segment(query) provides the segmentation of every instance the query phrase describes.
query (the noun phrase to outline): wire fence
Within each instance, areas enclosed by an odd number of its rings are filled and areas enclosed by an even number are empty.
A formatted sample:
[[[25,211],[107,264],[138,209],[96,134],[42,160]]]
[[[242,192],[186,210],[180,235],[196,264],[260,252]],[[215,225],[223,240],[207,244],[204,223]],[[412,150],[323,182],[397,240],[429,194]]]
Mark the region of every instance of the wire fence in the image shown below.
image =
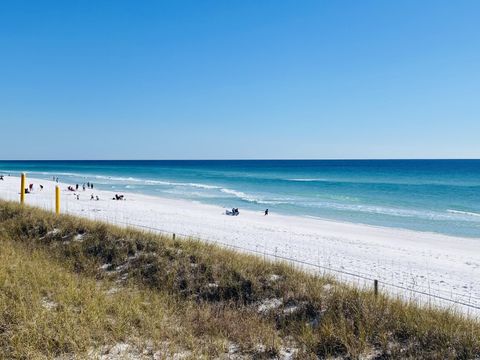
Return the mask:
[[[405,299],[406,294],[410,295],[409,300],[417,300],[421,297],[437,300],[441,302],[464,307],[474,310],[480,310],[480,297],[468,296],[468,301],[464,299],[465,295],[460,293],[448,292],[458,297],[457,299],[439,294],[444,290],[432,288],[422,290],[418,289],[419,285],[414,285],[418,288],[414,288],[376,279],[374,276],[369,276],[364,274],[343,270],[306,261],[270,252],[265,249],[263,251],[205,238],[199,236],[180,233],[176,233],[156,227],[149,226],[130,221],[126,222],[117,220],[113,220],[113,224],[119,224],[131,227],[139,228],[173,237],[175,239],[188,239],[197,240],[218,245],[235,250],[262,256],[274,260],[279,260],[287,262],[294,265],[298,265],[303,268],[314,269],[323,271],[323,274],[338,275],[349,277],[354,279],[361,280],[361,283],[357,282],[357,285],[366,286],[372,286],[376,282],[383,287],[395,289],[401,291],[401,293],[395,293]]]

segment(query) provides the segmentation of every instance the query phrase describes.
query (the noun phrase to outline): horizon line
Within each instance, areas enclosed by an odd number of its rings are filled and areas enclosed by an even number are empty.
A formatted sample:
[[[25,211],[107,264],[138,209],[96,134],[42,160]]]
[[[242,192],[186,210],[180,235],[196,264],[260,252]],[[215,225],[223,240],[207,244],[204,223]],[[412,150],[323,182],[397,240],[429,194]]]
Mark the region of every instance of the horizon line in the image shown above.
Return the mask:
[[[0,161],[6,161],[10,162],[17,161],[27,161],[31,162],[50,161],[69,161],[73,162],[88,161],[423,161],[427,160],[432,161],[459,160],[480,160],[480,158],[238,158],[226,159],[216,158],[194,159],[196,158],[188,159],[143,159],[139,158],[137,159],[0,159]]]

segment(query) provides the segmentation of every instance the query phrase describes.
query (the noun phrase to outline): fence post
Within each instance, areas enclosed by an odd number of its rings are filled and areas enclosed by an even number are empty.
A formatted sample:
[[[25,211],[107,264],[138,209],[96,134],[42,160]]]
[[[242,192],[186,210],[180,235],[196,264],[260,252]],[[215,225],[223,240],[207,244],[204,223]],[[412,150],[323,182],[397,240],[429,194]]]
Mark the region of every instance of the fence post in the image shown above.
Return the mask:
[[[21,181],[20,198],[20,203],[23,204],[24,204],[25,198],[25,193],[26,179],[26,175],[27,174],[23,173],[21,175]]]
[[[60,187],[57,185],[55,188],[55,211],[57,215],[60,213]]]
[[[374,281],[374,293],[376,297],[378,294],[378,281],[376,278]]]
[[[173,240],[175,240],[176,236],[174,232],[173,235]]]

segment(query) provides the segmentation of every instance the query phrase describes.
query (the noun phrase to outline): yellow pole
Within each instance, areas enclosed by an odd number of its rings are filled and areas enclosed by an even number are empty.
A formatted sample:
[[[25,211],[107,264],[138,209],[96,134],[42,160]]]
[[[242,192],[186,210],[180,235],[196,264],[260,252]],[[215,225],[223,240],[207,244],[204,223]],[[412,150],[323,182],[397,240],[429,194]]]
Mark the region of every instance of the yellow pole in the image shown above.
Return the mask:
[[[57,185],[55,189],[56,190],[55,193],[56,194],[55,199],[56,199],[55,206],[56,214],[58,215],[60,212],[60,187]]]
[[[25,198],[25,191],[26,181],[26,177],[25,173],[22,173],[21,176],[21,181],[20,198],[20,203],[23,204],[24,204]]]

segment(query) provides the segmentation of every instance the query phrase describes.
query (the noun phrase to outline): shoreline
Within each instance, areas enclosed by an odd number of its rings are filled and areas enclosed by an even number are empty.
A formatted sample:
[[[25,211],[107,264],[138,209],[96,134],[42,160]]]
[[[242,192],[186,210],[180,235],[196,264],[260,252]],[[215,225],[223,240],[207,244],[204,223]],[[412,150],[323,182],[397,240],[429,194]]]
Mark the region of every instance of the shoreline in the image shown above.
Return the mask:
[[[390,229],[401,232],[406,232],[427,234],[433,236],[443,237],[453,239],[460,239],[468,241],[472,240],[476,240],[480,241],[480,236],[472,236],[458,235],[426,230],[421,230],[397,226],[392,226],[377,224],[372,224],[359,221],[354,221],[330,218],[315,215],[288,213],[284,211],[276,212],[274,209],[274,213],[278,216],[282,216],[290,219],[294,218],[311,220],[331,223],[335,224],[352,225],[380,230],[385,229]],[[223,210],[230,209],[223,206],[206,202],[199,200],[186,199],[175,197],[162,196],[154,193],[149,194],[140,192],[130,192],[127,185],[127,190],[120,192],[123,194],[127,194],[127,196],[139,197],[144,196],[144,197],[187,204],[195,204],[214,207]],[[27,177],[27,184],[29,178],[36,183],[54,183],[54,181],[41,178],[31,177]],[[111,176],[102,176],[94,174],[84,174],[82,182],[88,181],[89,177],[98,178],[106,178],[111,179]],[[4,178],[15,178],[20,176],[21,172],[13,172],[3,171]],[[480,214],[455,210],[447,210],[453,213],[461,213],[468,214],[472,216],[480,216]],[[242,213],[263,213],[264,210],[255,211],[251,209],[242,208]],[[112,190],[102,190],[94,188],[94,192],[108,193],[113,195],[116,191]],[[65,188],[72,184],[64,182],[57,183]],[[80,174],[68,173],[60,173],[57,175],[73,175],[80,176]],[[154,182],[158,181],[162,183],[166,181],[154,180],[143,180],[149,182]],[[124,180],[132,180],[139,181],[141,180],[129,177]],[[24,161],[38,162],[38,160],[26,160]],[[79,189],[78,193],[83,193],[83,189]],[[81,162],[86,160],[73,160]],[[60,162],[66,160],[54,160]],[[201,185],[204,186],[215,186],[213,185]],[[111,161],[109,160],[98,160],[101,161]],[[86,192],[92,191],[90,188]],[[18,160],[11,160],[16,162]],[[271,212],[271,205],[269,209]]]
[[[239,183],[229,181],[229,175],[225,179],[216,175],[206,176],[212,169],[200,167],[201,176],[174,175],[177,164],[172,168],[164,164],[152,172],[145,172],[141,161],[134,161],[135,166],[130,169],[125,165],[125,161],[119,161],[119,170],[111,166],[118,161],[103,161],[109,164],[106,168],[97,168],[88,162],[77,161],[87,168],[72,166],[63,167],[46,161],[44,166],[41,161],[32,161],[32,165],[23,167],[20,162],[12,168],[0,161],[3,166],[0,172],[16,176],[25,171],[33,178],[49,180],[54,176],[60,176],[63,182],[82,184],[88,180],[93,182],[106,191],[132,192],[138,194],[171,199],[180,199],[225,207],[239,207],[255,211],[271,208],[277,213],[289,216],[302,217],[337,222],[342,222],[431,233],[463,238],[480,238],[480,212],[476,198],[477,192],[469,188],[480,184],[470,178],[471,174],[466,173],[463,181],[451,181],[445,178],[443,173],[430,174],[429,179],[422,179],[422,175],[411,179],[412,173],[404,179],[393,174],[394,178],[375,173],[369,176],[349,181],[348,176],[342,180],[342,173],[339,177],[303,176],[299,174],[295,177],[280,172],[273,177],[256,174],[254,166],[251,174],[245,173],[239,177],[243,180]],[[273,188],[256,187],[269,180],[274,180]],[[436,189],[437,185],[442,187],[442,196]],[[248,180],[251,176],[256,179],[253,184]],[[154,173],[161,169],[162,175]],[[137,164],[142,171],[137,172]]]
[[[226,216],[222,207],[193,201],[132,193],[124,193],[126,201],[111,200],[116,192],[95,189],[79,190],[80,200],[74,199],[73,193],[66,190],[68,184],[60,183],[62,200],[61,212],[116,224],[167,232],[243,248],[247,251],[272,254],[356,274],[378,279],[384,282],[464,301],[480,306],[480,255],[478,251],[479,238],[457,237],[433,233],[321,219],[312,219],[307,217],[272,213],[265,217],[262,212],[240,209],[240,216]],[[35,183],[33,194],[26,194],[26,204],[54,210],[54,188],[57,184],[50,180],[28,178],[27,183]],[[4,181],[0,181],[0,199],[18,201],[19,177],[5,176]],[[100,201],[89,200],[91,193],[100,197]],[[37,184],[44,184],[44,189],[40,191]]]

